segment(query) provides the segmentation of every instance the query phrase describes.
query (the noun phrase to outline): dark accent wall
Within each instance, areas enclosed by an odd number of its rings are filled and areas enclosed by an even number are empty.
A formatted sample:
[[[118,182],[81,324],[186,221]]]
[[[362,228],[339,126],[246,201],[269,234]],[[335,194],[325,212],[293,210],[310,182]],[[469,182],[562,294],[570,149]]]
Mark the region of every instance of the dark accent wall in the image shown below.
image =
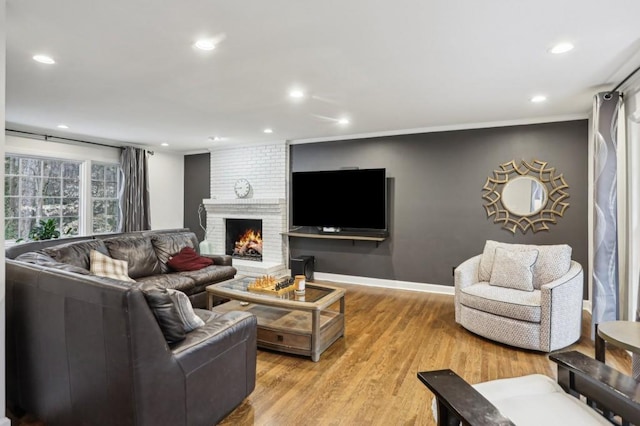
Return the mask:
[[[203,199],[210,199],[210,153],[203,153],[205,154],[184,155],[184,226],[195,232],[198,237],[199,241],[204,240],[204,232],[199,224],[198,213],[198,208]],[[206,229],[206,212],[202,211],[202,224]]]
[[[314,255],[316,260],[315,270],[321,272],[423,283],[453,285],[452,267],[481,252],[487,239],[513,243],[542,244],[568,243],[573,249],[573,259],[581,263],[586,272],[588,261],[588,238],[587,219],[588,197],[588,120],[565,122],[396,136],[295,145],[291,146],[291,171],[331,170],[346,167],[372,168],[383,167],[387,169],[390,208],[389,225],[390,237],[377,247],[374,242],[290,238],[291,256]],[[483,207],[482,188],[486,180],[503,162],[543,160],[563,174],[569,186],[569,207],[561,219],[547,231],[512,234],[488,218]],[[309,208],[328,208],[316,205]]]

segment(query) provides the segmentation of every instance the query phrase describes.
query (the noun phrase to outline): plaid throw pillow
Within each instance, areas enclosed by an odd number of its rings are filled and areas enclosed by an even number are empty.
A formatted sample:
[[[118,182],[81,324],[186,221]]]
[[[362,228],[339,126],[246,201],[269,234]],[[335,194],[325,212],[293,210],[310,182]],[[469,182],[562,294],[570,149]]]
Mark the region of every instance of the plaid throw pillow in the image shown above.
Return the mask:
[[[95,250],[91,250],[90,255],[90,272],[96,275],[120,280],[130,282],[136,282],[128,276],[128,265],[127,261],[114,259]]]

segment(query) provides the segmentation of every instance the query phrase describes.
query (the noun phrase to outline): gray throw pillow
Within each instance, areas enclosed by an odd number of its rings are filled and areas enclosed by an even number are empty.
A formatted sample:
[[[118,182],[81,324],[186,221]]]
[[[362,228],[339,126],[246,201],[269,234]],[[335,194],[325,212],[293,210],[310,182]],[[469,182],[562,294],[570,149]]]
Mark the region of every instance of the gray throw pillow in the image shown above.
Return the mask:
[[[189,332],[204,325],[204,321],[194,313],[192,304],[188,296],[181,291],[173,289],[167,289],[167,290],[175,305],[182,324],[185,332]]]
[[[148,285],[141,288],[148,304],[153,313],[164,336],[167,343],[171,345],[180,342],[186,338],[186,334],[174,301],[165,288],[153,285]]]
[[[152,310],[165,337],[167,343],[172,344],[185,339],[187,333],[204,325],[204,321],[195,314],[191,302],[186,294],[178,290],[165,288],[155,285],[142,285],[142,290],[149,306]]]

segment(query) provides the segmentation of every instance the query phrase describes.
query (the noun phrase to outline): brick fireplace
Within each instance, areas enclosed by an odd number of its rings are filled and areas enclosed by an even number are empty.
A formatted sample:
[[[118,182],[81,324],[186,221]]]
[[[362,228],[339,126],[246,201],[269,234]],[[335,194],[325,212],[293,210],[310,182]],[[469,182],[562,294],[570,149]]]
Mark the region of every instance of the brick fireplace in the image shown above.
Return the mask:
[[[227,228],[229,224],[235,225],[239,219],[255,224],[261,222],[262,257],[254,256],[250,257],[233,256],[233,266],[237,268],[239,275],[257,276],[264,275],[282,276],[287,275],[288,241],[287,237],[281,234],[287,230],[287,207],[286,198],[288,175],[288,151],[286,142],[267,145],[255,145],[227,148],[211,149],[211,198],[202,200],[207,212],[207,241],[211,243],[213,253],[227,253],[231,245],[236,246],[235,236],[233,242],[227,241]],[[241,178],[247,179],[252,187],[248,198],[237,198],[233,190],[234,183]]]

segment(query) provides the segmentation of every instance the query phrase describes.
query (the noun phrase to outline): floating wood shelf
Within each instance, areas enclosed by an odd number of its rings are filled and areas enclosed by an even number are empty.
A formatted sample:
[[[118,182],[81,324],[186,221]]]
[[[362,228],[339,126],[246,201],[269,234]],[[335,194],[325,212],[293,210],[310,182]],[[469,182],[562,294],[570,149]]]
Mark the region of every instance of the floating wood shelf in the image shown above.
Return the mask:
[[[294,231],[290,231],[281,234],[291,237],[300,238],[325,239],[340,240],[349,240],[355,243],[355,241],[371,241],[376,242],[376,247],[381,242],[385,241],[387,237],[373,234],[371,235],[356,235],[345,233],[321,233]]]

